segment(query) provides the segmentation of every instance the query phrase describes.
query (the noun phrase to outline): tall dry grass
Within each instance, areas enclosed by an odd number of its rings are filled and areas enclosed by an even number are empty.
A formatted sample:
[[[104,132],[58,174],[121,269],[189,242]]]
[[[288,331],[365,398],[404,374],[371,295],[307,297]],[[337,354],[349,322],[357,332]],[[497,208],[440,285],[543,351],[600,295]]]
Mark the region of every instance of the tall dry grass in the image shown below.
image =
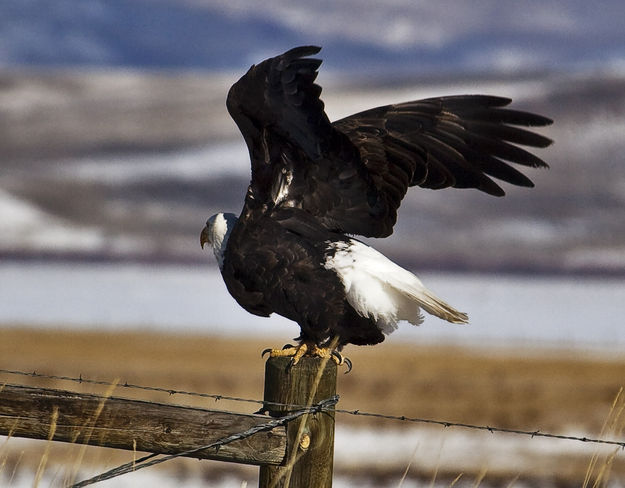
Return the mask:
[[[616,395],[625,380],[625,359],[588,353],[541,350],[488,350],[432,345],[400,344],[391,341],[372,348],[348,348],[345,352],[355,365],[350,375],[339,375],[340,408],[502,427],[558,432],[582,432],[588,435],[622,438],[625,424],[625,394]],[[115,381],[193,391],[260,399],[263,393],[263,362],[259,352],[266,347],[281,345],[281,339],[232,339],[198,336],[182,336],[141,332],[71,332],[14,328],[0,331],[0,368]],[[55,478],[68,483],[86,471],[99,472],[128,460],[128,453],[99,448],[51,443],[28,444],[6,437],[0,446],[0,476],[10,481],[20,472],[41,472],[39,479],[56,470]],[[483,486],[511,486],[547,475],[550,461],[537,457],[536,472],[520,472],[514,468],[490,469],[477,465],[460,473],[450,465],[431,466],[427,472],[410,463],[393,472],[396,479],[425,479],[433,486],[465,486],[468,480]],[[625,465],[621,451],[600,449],[593,457],[550,458],[561,486],[602,487],[610,480],[625,480]],[[168,395],[164,393],[127,390],[119,386],[115,389],[62,381],[12,377],[0,373],[0,384],[15,382],[95,393],[239,411],[255,411],[258,406]],[[244,479],[254,479],[258,468],[180,460],[171,465],[179,475],[208,477],[234,469]],[[337,425],[382,429],[406,427],[381,420],[343,415],[337,418]],[[349,474],[337,466],[337,474]]]

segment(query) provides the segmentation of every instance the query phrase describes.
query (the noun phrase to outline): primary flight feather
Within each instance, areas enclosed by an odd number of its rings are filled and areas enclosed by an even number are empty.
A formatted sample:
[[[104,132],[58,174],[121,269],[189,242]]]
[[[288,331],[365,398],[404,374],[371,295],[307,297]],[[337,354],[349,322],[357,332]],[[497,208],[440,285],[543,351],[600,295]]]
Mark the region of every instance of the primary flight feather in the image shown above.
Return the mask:
[[[321,51],[319,47],[303,45],[255,65],[230,89],[226,106],[245,139],[251,159],[251,180],[240,216],[220,213],[209,218],[200,240],[212,247],[228,290],[246,311],[266,317],[275,312],[300,324],[299,346],[285,352],[274,350],[273,355],[294,354],[296,362],[303,353],[325,355],[328,347],[339,350],[346,344],[377,344],[403,320],[418,325],[422,320],[421,309],[452,323],[466,323],[469,318],[430,292],[417,277],[352,236],[383,237],[391,235],[401,201],[410,186],[437,189],[448,187],[474,188],[497,197],[505,194],[495,179],[519,186],[532,187],[532,182],[514,166],[548,167],[542,160],[519,146],[544,148],[552,142],[548,138],[522,127],[547,126],[552,120],[539,115],[505,108],[512,100],[496,96],[468,95],[432,98],[374,108],[330,123],[320,98],[321,88],[314,83],[321,61],[308,57]]]

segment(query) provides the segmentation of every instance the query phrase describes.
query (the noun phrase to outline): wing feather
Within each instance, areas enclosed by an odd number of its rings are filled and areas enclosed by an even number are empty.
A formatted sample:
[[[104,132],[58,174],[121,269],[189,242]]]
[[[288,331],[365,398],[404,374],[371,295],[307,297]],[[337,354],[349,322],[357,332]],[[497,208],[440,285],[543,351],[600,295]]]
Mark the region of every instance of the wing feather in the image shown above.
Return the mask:
[[[514,166],[547,167],[543,160],[522,147],[543,148],[552,143],[550,139],[526,128],[550,125],[551,120],[540,115],[507,108],[511,100],[502,96],[468,95],[433,98],[373,108],[331,123],[324,111],[320,88],[315,82],[321,60],[309,57],[318,53],[320,47],[302,46],[253,66],[230,90],[227,102],[228,110],[239,127],[248,146],[251,158],[252,178],[242,218],[250,208],[263,208],[270,212],[289,207],[303,209],[327,230],[380,237],[391,234],[398,208],[408,188],[414,186],[435,189],[448,187],[473,188],[499,197],[505,192],[492,178],[521,186],[533,186],[532,181]]]
[[[532,167],[547,167],[543,160],[518,145],[543,148],[548,146],[552,141],[546,137],[520,127],[539,127],[553,123],[550,119],[536,114],[504,108],[512,101],[508,98],[483,95],[461,95],[420,100],[374,108],[334,122],[334,127],[345,133],[361,152],[371,156],[365,159],[366,166],[379,179],[384,179],[390,165],[395,165],[394,161],[379,159],[381,153],[375,148],[387,146],[390,140],[395,145],[403,144],[406,149],[411,148],[419,157],[405,158],[412,163],[412,175],[410,184],[433,189],[448,187],[465,188],[474,188],[495,196],[502,196],[505,192],[491,177],[519,186],[533,186],[532,181],[510,164]],[[395,189],[397,194],[407,191],[407,187]]]

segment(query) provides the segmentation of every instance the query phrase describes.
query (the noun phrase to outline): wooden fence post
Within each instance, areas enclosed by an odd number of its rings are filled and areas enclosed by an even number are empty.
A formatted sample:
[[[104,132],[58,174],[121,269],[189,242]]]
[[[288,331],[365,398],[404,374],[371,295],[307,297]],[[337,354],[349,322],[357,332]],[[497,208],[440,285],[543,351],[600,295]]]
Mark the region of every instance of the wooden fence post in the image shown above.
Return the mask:
[[[259,488],[331,488],[332,478],[334,446],[334,411],[323,411],[303,416],[287,425],[287,450],[285,460],[280,466],[260,466]],[[266,363],[264,401],[295,405],[309,405],[334,396],[336,392],[336,383],[337,367],[334,362],[311,357],[303,357],[296,366],[288,369],[290,358],[269,358]],[[268,405],[267,410],[271,416],[281,417],[298,409]]]

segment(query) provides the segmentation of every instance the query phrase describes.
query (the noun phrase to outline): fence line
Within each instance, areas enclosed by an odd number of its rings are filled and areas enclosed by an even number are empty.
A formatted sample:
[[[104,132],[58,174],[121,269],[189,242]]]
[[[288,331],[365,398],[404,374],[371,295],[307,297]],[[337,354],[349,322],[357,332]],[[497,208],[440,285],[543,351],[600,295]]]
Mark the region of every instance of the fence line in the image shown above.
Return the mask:
[[[121,465],[106,472],[86,480],[74,484],[69,488],[81,488],[95,483],[101,481],[107,480],[131,472],[158,464],[179,457],[189,456],[200,451],[212,448],[218,449],[222,446],[235,441],[244,439],[262,431],[272,430],[276,427],[284,425],[304,415],[326,411],[332,408],[338,401],[338,396],[334,396],[311,406],[303,408],[293,413],[250,428],[243,432],[237,433],[200,447],[188,450],[183,452],[164,456],[151,460],[158,454],[151,454],[137,460]]]
[[[454,427],[472,430],[487,431],[491,433],[502,433],[532,437],[539,437],[571,441],[618,446],[625,451],[625,441],[620,441],[607,439],[573,436],[549,433],[538,430],[530,431],[526,430],[505,428],[448,421],[405,416],[399,416],[353,410],[339,409],[333,408],[335,413],[384,419],[389,420],[424,424],[437,425],[447,428]],[[181,395],[214,399],[216,401],[225,400],[258,404],[262,405],[261,411],[264,411],[266,406],[277,406],[287,408],[296,412],[312,408],[306,405],[278,403],[255,399],[240,398],[223,395],[202,393],[123,383],[118,383],[117,386],[132,389],[161,392],[171,395]],[[97,380],[64,376],[48,375],[39,373],[0,369],[0,373],[49,379],[68,381],[105,386],[113,386],[113,383]]]
[[[224,400],[240,402],[254,403],[264,405],[269,403],[261,400],[240,398],[223,395],[192,392],[181,390],[131,384],[126,382],[122,383],[118,383],[114,386],[132,389],[147,391],[166,393],[171,396],[176,395],[189,396],[214,399],[216,401]],[[35,371],[31,372],[12,370],[0,369],[0,373],[45,379],[59,380],[75,382],[81,384],[89,384],[103,386],[113,386],[112,382],[83,378],[81,374],[78,378],[74,377],[42,374]],[[271,405],[280,406],[288,406],[290,405],[274,404]],[[306,407],[302,405],[295,407]]]

